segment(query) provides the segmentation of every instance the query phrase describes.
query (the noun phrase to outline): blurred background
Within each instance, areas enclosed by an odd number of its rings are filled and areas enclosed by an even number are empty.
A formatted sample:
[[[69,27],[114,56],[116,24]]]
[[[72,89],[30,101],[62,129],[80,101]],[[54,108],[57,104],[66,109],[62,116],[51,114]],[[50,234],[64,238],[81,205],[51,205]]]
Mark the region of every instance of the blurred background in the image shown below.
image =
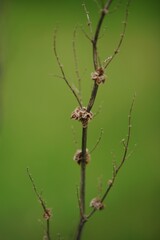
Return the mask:
[[[81,144],[81,131],[80,124],[70,119],[70,114],[78,104],[63,80],[55,76],[60,74],[53,51],[53,35],[55,27],[58,27],[57,40],[57,49],[70,83],[76,85],[77,81],[75,72],[72,43],[74,30],[77,25],[82,26],[89,35],[87,20],[82,6],[83,0],[37,1],[1,0],[0,7],[0,217],[0,239],[6,240],[29,239],[39,240],[43,238],[44,226],[41,207],[36,197],[26,172],[28,166],[38,189],[42,193],[48,207],[52,208],[51,233],[54,240],[59,232],[64,240],[72,239],[78,222],[79,212],[76,191],[76,187],[79,183],[80,169],[72,159],[76,150]],[[159,131],[160,115],[159,98],[160,78],[159,67],[160,41],[159,14],[160,6],[159,1],[134,0],[130,6],[128,23],[126,35],[119,54],[108,68],[106,73],[108,77],[106,83],[100,87],[93,112],[101,111],[89,125],[88,148],[92,149],[100,134],[100,129],[103,128],[104,132],[101,142],[92,155],[91,163],[87,167],[87,211],[91,199],[104,192],[108,180],[112,175],[112,160],[120,161],[123,151],[121,140],[127,135],[127,127],[128,113],[133,96],[136,91],[136,98],[132,121],[132,132],[129,150],[132,154],[120,172],[113,188],[105,202],[105,210],[95,214],[87,224],[84,231],[83,240],[93,239],[128,240],[154,240],[159,239],[160,189],[160,176]],[[103,25],[99,42],[99,51],[101,60],[111,55],[119,39],[123,27],[122,23],[124,19],[126,2],[122,0],[120,6],[106,17]],[[76,47],[80,73],[82,80],[82,92],[84,105],[87,104],[93,84],[89,76],[93,70],[91,44],[79,28],[76,39]],[[90,15],[94,32],[100,12],[100,6],[94,0],[86,0],[85,3]],[[113,1],[112,11],[116,8],[119,1]]]

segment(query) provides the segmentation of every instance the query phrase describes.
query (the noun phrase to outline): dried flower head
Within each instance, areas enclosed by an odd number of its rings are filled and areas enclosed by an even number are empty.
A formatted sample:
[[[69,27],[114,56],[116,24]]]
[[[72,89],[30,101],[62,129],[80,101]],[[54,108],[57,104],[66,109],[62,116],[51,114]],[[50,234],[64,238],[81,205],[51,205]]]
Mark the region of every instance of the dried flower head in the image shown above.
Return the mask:
[[[74,162],[75,160],[80,166],[80,164],[82,160],[82,151],[79,149],[78,149],[75,154],[73,158]],[[88,151],[88,149],[86,149],[86,156],[85,161],[87,165],[90,161],[90,155]]]
[[[52,214],[51,213],[51,209],[46,209],[43,215],[43,218],[46,220],[50,219],[50,218]]]
[[[101,210],[104,209],[104,205],[99,198],[95,197],[97,198],[92,199],[90,203],[90,207],[92,207],[97,210]]]
[[[86,128],[88,124],[89,121],[93,118],[93,114],[92,112],[88,112],[86,107],[82,107],[81,109],[81,107],[77,107],[72,113],[71,115],[71,119],[77,120],[81,122],[82,122],[83,127]]]
[[[98,85],[105,82],[106,78],[105,73],[104,75],[104,71],[102,67],[99,67],[95,72],[91,73],[91,79],[95,81],[97,85]]]

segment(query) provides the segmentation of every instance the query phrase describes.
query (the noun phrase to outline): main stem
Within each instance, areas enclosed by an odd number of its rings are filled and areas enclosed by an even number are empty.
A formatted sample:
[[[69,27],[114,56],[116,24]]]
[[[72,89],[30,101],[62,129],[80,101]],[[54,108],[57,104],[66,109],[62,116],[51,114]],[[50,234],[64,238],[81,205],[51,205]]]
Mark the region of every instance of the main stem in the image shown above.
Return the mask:
[[[46,229],[47,240],[51,240],[50,233],[50,219],[47,219],[47,231]]]
[[[80,199],[82,215],[86,214],[85,213],[85,187],[86,183],[85,185],[86,179],[86,155],[87,139],[87,126],[86,128],[82,128],[82,151],[81,168],[81,174],[80,191]]]
[[[89,128],[85,127],[87,128],[82,128],[82,151],[81,168],[81,172],[80,189],[80,218],[77,230],[76,236],[76,240],[80,240],[81,238],[83,228],[86,221],[85,214],[85,201],[86,183],[86,156],[87,138],[87,129]]]
[[[82,152],[81,167],[81,171],[80,190],[80,218],[77,230],[76,236],[76,240],[80,240],[82,235],[82,232],[84,228],[84,226],[87,220],[87,218],[85,215],[85,198],[86,178],[86,157],[87,137],[87,126],[86,128],[82,128]],[[95,70],[97,70],[98,66],[97,46],[97,43],[101,27],[103,20],[108,11],[109,8],[113,0],[108,0],[102,10],[100,18],[98,22],[94,37],[92,40],[93,54],[93,62]],[[94,104],[97,94],[98,90],[98,86],[95,81],[93,87],[90,98],[88,103],[87,110],[89,112],[90,112]]]

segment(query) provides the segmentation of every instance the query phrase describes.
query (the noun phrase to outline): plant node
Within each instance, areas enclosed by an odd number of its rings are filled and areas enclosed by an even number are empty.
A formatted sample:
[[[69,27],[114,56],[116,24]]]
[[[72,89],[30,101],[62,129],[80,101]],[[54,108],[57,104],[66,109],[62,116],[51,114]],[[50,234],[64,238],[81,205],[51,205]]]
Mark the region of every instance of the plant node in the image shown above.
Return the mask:
[[[82,159],[82,151],[79,149],[78,149],[75,154],[73,158],[74,162],[75,160],[80,166]],[[86,150],[85,163],[88,164],[89,163],[91,158],[89,152],[87,148]]]
[[[44,213],[43,216],[43,217],[45,220],[49,220],[51,218],[52,214],[51,213],[51,209],[49,209],[47,208]]]
[[[98,85],[105,82],[106,78],[105,73],[104,75],[104,71],[102,67],[99,67],[95,72],[91,73],[91,79],[95,81],[97,85]]]
[[[93,113],[92,112],[88,112],[86,107],[82,107],[81,109],[81,107],[77,107],[72,113],[71,115],[71,119],[77,120],[81,122],[84,129],[85,128],[88,126],[88,123],[91,119],[92,121],[93,115]]]
[[[97,210],[101,210],[104,209],[104,205],[100,199],[96,197],[97,198],[92,199],[90,203],[90,207],[92,207]]]

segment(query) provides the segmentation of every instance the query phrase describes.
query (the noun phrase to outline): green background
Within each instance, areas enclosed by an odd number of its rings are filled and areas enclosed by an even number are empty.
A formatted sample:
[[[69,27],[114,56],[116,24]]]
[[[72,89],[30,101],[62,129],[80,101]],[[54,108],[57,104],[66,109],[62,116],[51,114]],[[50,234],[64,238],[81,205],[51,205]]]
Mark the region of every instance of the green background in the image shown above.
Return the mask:
[[[0,136],[0,239],[6,240],[29,239],[43,239],[44,226],[41,207],[34,193],[25,169],[29,167],[38,189],[42,191],[48,207],[52,208],[51,232],[54,239],[59,232],[63,239],[73,239],[79,212],[76,193],[76,187],[79,183],[79,166],[72,160],[74,153],[81,143],[81,131],[80,124],[70,120],[70,114],[78,104],[62,79],[55,77],[60,74],[53,52],[53,31],[58,25],[57,46],[59,55],[71,84],[77,84],[74,68],[72,41],[73,31],[76,25],[82,25],[89,34],[86,22],[86,16],[82,7],[82,1],[67,1],[63,0],[57,1],[11,1],[1,1],[0,20],[0,39],[1,43],[0,54],[1,73],[0,78],[0,111],[1,115]],[[88,148],[92,149],[103,127],[104,132],[102,139],[98,147],[92,155],[91,163],[87,167],[87,207],[92,198],[100,194],[99,182],[101,182],[103,192],[108,180],[112,175],[112,160],[120,161],[123,150],[121,139],[127,135],[127,120],[128,112],[134,93],[137,92],[132,121],[132,136],[129,150],[134,152],[119,173],[114,187],[105,202],[105,210],[97,213],[88,222],[84,231],[83,239],[138,240],[158,240],[160,236],[159,229],[160,176],[159,131],[160,114],[159,99],[159,56],[160,52],[159,1],[140,1],[136,0],[131,3],[126,35],[121,50],[119,54],[109,67],[106,73],[108,78],[105,84],[100,87],[93,112],[97,112],[100,106],[101,111],[89,126]],[[126,2],[122,1],[121,8],[106,17],[99,42],[99,50],[101,59],[111,55],[117,43],[122,29]],[[82,78],[82,91],[85,106],[89,98],[92,85],[90,75],[93,70],[91,45],[79,29],[77,36],[77,52],[80,71]],[[95,1],[85,0],[88,11],[89,10],[94,30],[100,11]],[[71,131],[74,126],[75,138]],[[78,142],[76,147],[74,137]],[[117,4],[116,0],[112,8]]]

